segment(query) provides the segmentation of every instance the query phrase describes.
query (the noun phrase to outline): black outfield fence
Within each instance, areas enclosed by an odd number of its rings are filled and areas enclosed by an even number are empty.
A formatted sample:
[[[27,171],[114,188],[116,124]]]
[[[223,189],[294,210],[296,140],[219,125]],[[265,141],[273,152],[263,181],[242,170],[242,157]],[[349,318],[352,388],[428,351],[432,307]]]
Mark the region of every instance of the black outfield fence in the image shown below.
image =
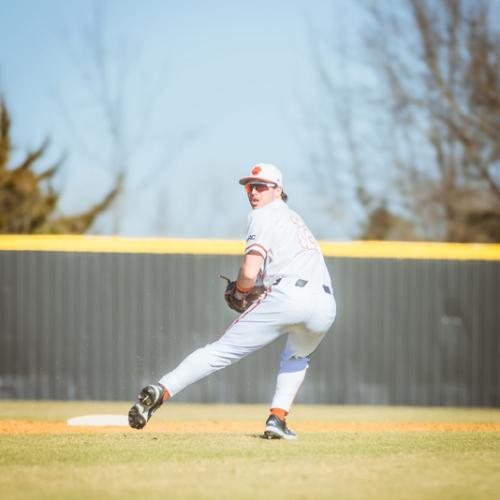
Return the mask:
[[[131,400],[143,384],[156,380],[192,350],[218,338],[235,316],[226,306],[222,297],[225,284],[217,274],[236,276],[243,244],[235,241],[167,240],[139,240],[98,237],[36,237],[4,236],[0,238],[0,399],[52,399]],[[333,277],[338,309],[337,321],[312,359],[311,366],[297,402],[308,403],[476,406],[500,406],[500,245],[471,245],[361,242],[322,243],[323,248]],[[188,402],[268,402],[272,396],[283,338],[240,362],[186,389],[174,399]]]

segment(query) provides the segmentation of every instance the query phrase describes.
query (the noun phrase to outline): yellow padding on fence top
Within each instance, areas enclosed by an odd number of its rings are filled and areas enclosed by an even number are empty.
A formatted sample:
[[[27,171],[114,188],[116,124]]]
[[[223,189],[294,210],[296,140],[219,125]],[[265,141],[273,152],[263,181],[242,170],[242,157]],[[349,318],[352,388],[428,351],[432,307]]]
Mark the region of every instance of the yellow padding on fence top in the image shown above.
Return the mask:
[[[452,260],[500,260],[500,244],[476,244],[454,243],[422,242],[371,241],[355,241],[346,243],[338,242],[319,242],[325,256],[357,258],[415,259]]]
[[[16,235],[8,236],[0,236],[0,250],[20,251],[71,252],[112,253],[176,254],[202,254],[241,255],[244,249],[243,241],[229,240],[177,239],[149,238],[130,238],[114,236],[66,235]]]
[[[242,255],[245,243],[241,240],[222,240],[163,238],[130,238],[114,236],[66,235],[0,235],[0,251],[18,251],[108,253],[180,254],[221,255]],[[500,244],[478,244],[414,242],[367,241],[331,242],[321,241],[320,245],[326,257],[365,258],[461,260],[500,260]]]

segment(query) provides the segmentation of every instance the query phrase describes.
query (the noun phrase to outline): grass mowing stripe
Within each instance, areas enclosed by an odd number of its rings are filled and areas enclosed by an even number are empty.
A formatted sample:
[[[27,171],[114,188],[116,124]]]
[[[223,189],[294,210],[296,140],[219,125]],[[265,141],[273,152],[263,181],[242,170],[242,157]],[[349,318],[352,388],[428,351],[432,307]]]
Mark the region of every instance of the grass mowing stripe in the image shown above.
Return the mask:
[[[251,435],[178,434],[172,435],[153,435],[137,434],[131,439],[129,435],[109,434],[2,436],[0,443],[2,450],[0,485],[7,498],[134,498],[142,493],[151,498],[438,498],[493,498],[500,487],[497,471],[500,458],[500,435],[488,433],[347,433],[305,434],[297,442],[267,441]]]
[[[262,440],[257,432],[246,430],[239,432],[184,433],[180,432],[100,432],[21,434],[0,434],[0,496],[11,499],[104,499],[171,498],[175,499],[228,498],[232,500],[264,498],[283,499],[421,499],[497,499],[500,491],[500,432],[362,431],[301,432],[296,442]],[[450,424],[479,423],[490,425],[500,422],[500,410],[417,408],[299,406],[294,411],[293,420],[299,427],[309,422],[343,424],[365,422],[393,425],[396,430],[402,422],[418,422]],[[71,416],[89,413],[121,413],[129,406],[125,403],[93,403],[1,402],[0,407],[0,427],[9,420],[30,419],[56,424]],[[165,405],[154,419],[167,427],[183,417],[194,426],[203,426],[203,422],[239,422],[244,430],[247,421],[261,422],[267,408],[263,405]]]

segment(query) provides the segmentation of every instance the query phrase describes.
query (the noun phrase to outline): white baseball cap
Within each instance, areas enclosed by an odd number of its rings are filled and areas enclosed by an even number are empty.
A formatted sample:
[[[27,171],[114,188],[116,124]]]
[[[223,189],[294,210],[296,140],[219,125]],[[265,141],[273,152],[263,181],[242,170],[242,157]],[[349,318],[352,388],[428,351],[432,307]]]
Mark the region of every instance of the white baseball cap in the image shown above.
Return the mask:
[[[275,183],[281,188],[283,184],[282,179],[282,173],[275,165],[266,163],[261,163],[254,165],[251,169],[251,173],[250,175],[239,180],[240,185],[244,185],[250,182],[259,182],[257,181]]]

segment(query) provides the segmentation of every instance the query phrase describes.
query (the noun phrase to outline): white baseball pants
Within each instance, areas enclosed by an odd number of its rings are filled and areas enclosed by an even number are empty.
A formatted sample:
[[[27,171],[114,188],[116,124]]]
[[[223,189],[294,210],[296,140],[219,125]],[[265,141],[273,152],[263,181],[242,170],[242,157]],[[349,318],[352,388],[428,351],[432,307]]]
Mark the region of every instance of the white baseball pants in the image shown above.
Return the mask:
[[[282,353],[279,373],[271,408],[279,408],[289,412],[294,399],[304,379],[309,362],[308,357],[318,346],[335,319],[336,306],[333,294],[325,292],[322,286],[309,283],[303,288],[293,286],[293,282],[277,284],[256,303],[238,317],[218,340],[192,352],[172,371],[163,376],[159,381],[173,396],[189,385],[239,360],[273,341],[282,334],[288,334],[286,345]]]

